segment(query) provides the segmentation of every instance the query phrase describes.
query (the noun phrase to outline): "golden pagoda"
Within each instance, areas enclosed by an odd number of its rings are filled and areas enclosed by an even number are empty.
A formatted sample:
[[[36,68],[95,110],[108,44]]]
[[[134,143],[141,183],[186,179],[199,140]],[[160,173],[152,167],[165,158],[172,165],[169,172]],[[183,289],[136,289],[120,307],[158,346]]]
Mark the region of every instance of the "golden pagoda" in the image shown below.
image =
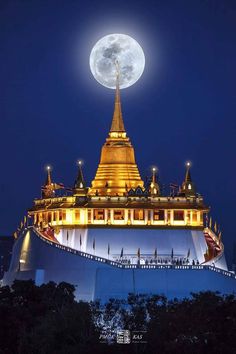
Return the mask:
[[[144,184],[141,178],[135,159],[134,149],[129,139],[126,134],[122,115],[118,74],[117,76],[116,87],[115,104],[113,117],[110,131],[105,143],[102,148],[101,153],[100,162],[94,179],[88,193],[90,195],[122,196],[126,194],[128,190],[139,187],[143,188]]]

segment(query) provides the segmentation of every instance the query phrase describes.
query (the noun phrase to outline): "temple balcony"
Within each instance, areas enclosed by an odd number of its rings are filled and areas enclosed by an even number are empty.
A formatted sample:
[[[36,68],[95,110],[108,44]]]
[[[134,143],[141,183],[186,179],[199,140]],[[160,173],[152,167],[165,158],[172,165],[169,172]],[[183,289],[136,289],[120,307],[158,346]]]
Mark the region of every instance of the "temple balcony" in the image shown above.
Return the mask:
[[[45,227],[50,224],[53,227],[66,227],[64,226],[76,227],[90,225],[104,225],[135,226],[144,226],[155,227],[159,226],[170,227],[203,227],[203,216],[206,211],[204,210],[199,210],[166,209],[138,209],[122,208],[114,209],[96,208],[92,209],[84,208],[67,208],[63,209],[47,209],[28,213],[34,217],[33,221],[34,225],[41,225],[41,227]]]

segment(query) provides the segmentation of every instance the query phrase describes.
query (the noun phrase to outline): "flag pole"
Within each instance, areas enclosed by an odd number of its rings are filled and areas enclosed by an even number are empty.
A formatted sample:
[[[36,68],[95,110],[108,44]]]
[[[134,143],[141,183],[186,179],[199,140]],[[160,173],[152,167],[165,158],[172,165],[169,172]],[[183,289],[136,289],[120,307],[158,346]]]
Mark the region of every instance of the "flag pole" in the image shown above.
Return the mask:
[[[108,255],[108,259],[109,261],[110,249],[110,244],[108,242],[108,250],[107,248]]]

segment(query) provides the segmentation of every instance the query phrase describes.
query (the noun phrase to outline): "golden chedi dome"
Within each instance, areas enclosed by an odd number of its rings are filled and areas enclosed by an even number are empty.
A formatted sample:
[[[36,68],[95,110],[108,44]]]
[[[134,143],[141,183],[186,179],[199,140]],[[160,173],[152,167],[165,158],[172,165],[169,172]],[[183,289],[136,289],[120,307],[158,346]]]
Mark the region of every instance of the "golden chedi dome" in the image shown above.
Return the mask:
[[[110,131],[105,143],[102,148],[101,153],[100,162],[94,179],[88,193],[90,195],[116,195],[123,196],[126,192],[132,188],[143,187],[144,183],[141,178],[135,160],[135,156],[134,149],[129,139],[126,135],[122,114],[120,98],[120,92],[118,83],[117,82],[116,91],[114,112]]]

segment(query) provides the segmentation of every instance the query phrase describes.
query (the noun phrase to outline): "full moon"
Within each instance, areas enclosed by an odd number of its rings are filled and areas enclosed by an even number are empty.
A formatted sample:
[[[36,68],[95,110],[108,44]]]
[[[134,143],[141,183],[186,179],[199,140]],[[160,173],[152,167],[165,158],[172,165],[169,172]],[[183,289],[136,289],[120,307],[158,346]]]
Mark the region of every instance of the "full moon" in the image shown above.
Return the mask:
[[[126,88],[134,84],[141,76],[144,70],[145,64],[145,58],[143,50],[137,41],[128,35],[122,34],[111,34],[101,38],[94,46],[90,55],[90,68],[94,77],[99,83],[108,88],[112,89],[116,89],[117,67],[116,63],[118,63],[119,71],[119,84],[120,88]]]

